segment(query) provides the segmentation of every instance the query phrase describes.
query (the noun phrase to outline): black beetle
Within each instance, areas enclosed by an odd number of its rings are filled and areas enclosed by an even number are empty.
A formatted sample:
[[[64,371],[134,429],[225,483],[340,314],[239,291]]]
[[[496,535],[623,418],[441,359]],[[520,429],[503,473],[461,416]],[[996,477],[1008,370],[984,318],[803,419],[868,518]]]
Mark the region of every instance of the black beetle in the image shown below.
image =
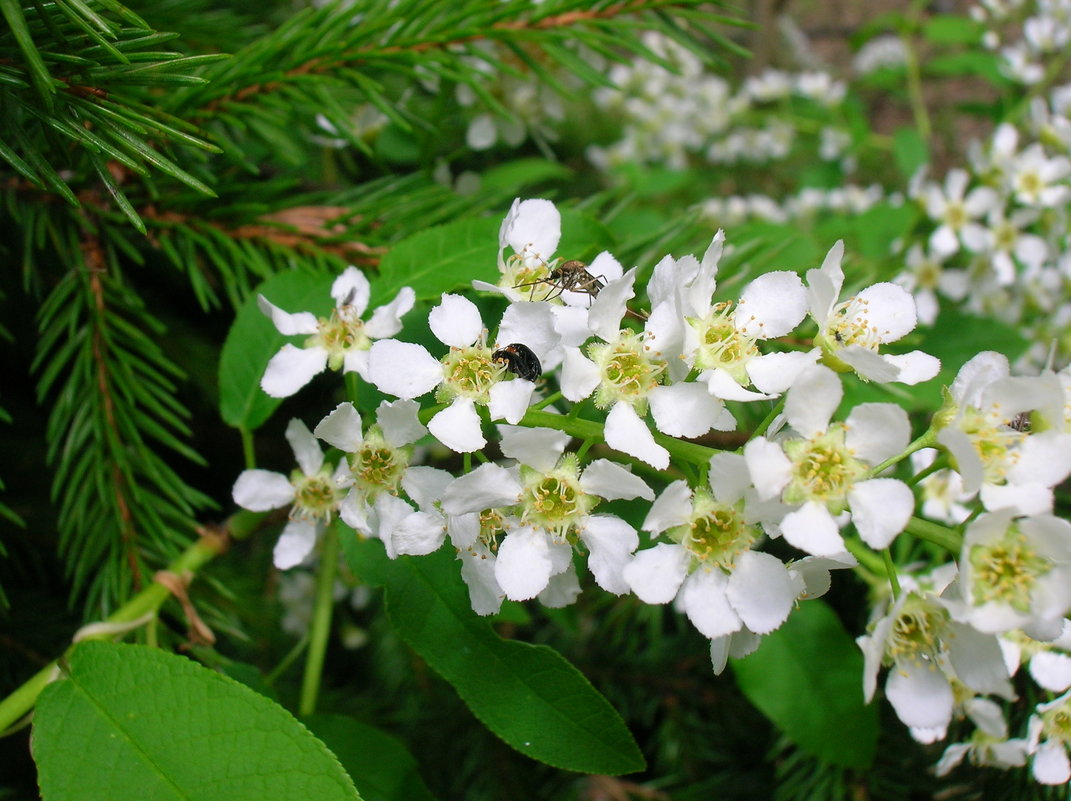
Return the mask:
[[[542,368],[538,358],[526,345],[519,343],[511,343],[500,348],[492,353],[492,360],[504,364],[506,369],[519,377],[530,381],[534,381],[539,378],[542,372]]]

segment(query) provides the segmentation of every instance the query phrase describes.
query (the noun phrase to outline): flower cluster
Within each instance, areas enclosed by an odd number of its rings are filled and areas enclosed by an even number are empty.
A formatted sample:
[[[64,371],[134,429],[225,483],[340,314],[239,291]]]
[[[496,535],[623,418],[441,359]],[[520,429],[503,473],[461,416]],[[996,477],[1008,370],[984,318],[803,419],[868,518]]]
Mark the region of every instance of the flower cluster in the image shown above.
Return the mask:
[[[943,771],[965,758],[1003,766],[1031,762],[1040,781],[1052,781],[1067,772],[1066,697],[1039,705],[1026,737],[1011,739],[996,699],[1014,699],[1011,678],[1022,660],[1043,687],[1061,693],[1071,687],[1071,658],[1064,653],[1071,602],[1071,524],[1053,515],[1053,487],[1071,474],[1071,371],[1019,378],[999,354],[981,353],[961,369],[929,427],[915,439],[907,412],[894,402],[865,402],[843,410],[845,376],[867,383],[913,385],[936,377],[941,363],[927,353],[896,348],[919,321],[914,297],[901,285],[883,281],[848,293],[842,242],[804,276],[780,269],[758,275],[731,297],[718,290],[726,237],[719,230],[702,256],[665,257],[647,271],[602,253],[589,264],[557,255],[562,219],[553,202],[517,199],[499,228],[498,283],[473,283],[506,307],[493,318],[462,294],[444,293],[427,314],[435,346],[396,339],[411,290],[361,324],[367,285],[348,270],[334,287],[338,317],[368,334],[341,361],[386,396],[372,416],[343,401],[310,431],[296,419],[286,431],[300,466],[291,476],[247,469],[233,487],[235,502],[256,511],[290,506],[290,519],[275,550],[276,567],[286,570],[311,556],[319,532],[336,514],[360,536],[380,539],[389,558],[427,555],[449,543],[477,614],[494,614],[506,599],[564,606],[578,598],[583,566],[604,591],[677,607],[708,641],[714,670],[751,651],[785,622],[798,602],[823,595],[838,568],[867,572],[922,514],[965,525],[952,561],[928,573],[901,572],[876,598],[871,624],[858,642],[866,660],[861,684],[868,700],[877,692],[879,670],[888,667],[884,693],[915,737],[927,743],[944,737],[957,715],[976,722],[976,739],[948,747]],[[926,190],[946,221],[930,238],[947,251],[974,239],[975,206],[992,202],[992,192],[965,193],[959,178]],[[306,380],[313,357],[290,354],[269,364],[270,386],[290,387]],[[735,452],[708,446],[710,432],[734,432],[759,404],[769,411],[760,429],[744,433]],[[313,321],[261,303],[282,330],[311,334]],[[421,444],[447,449],[460,472],[415,462]],[[320,363],[331,359],[316,335],[306,346]],[[325,461],[317,438],[342,454],[335,466]]]

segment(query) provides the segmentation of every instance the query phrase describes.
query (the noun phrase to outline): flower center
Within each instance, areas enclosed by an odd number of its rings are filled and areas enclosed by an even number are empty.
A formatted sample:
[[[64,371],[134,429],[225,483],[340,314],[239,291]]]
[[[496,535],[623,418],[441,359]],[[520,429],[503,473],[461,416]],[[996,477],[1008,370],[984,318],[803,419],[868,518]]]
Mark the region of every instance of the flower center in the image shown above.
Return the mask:
[[[733,568],[737,557],[749,549],[759,536],[757,530],[745,523],[741,507],[717,502],[704,490],[696,490],[690,523],[670,529],[668,536],[685,547],[696,560],[709,567],[718,566],[728,572]]]
[[[1003,425],[995,425],[989,416],[974,408],[965,409],[959,426],[969,437],[983,465],[986,481],[993,483],[1002,483],[1008,471],[1017,461],[1016,447],[1026,439],[1025,433]]]
[[[479,520],[479,532],[478,537],[488,548],[492,552],[496,552],[499,544],[501,535],[506,531],[504,515],[497,509],[492,508],[481,511],[478,516]]]
[[[650,348],[645,342],[646,336],[640,332],[622,330],[615,342],[590,344],[588,348],[588,355],[600,370],[601,380],[594,396],[596,407],[605,409],[622,400],[630,403],[640,415],[646,412],[647,394],[660,383],[666,365],[649,353]]]
[[[825,504],[831,513],[838,514],[846,508],[848,491],[867,471],[866,464],[855,458],[845,443],[845,430],[843,424],[835,423],[830,425],[827,431],[812,438],[788,441],[784,445],[784,451],[792,463],[792,477],[784,493],[784,500],[789,503],[799,503],[811,500],[819,501]]]
[[[935,603],[915,594],[911,594],[906,600],[894,622],[886,646],[886,657],[893,661],[934,662],[941,650],[940,639],[947,620],[947,615],[944,609]]]
[[[356,486],[372,497],[382,492],[396,493],[409,462],[409,453],[404,449],[397,449],[387,443],[382,434],[376,427],[371,427],[367,433],[358,451],[350,457],[350,470]]]
[[[944,220],[953,230],[958,231],[967,223],[968,217],[964,205],[960,202],[953,202],[948,204],[944,216]]]
[[[522,520],[546,529],[560,540],[565,540],[570,531],[598,502],[598,498],[585,492],[579,483],[579,466],[575,454],[570,453],[564,455],[555,468],[546,474],[524,468],[525,486],[520,499]]]
[[[494,361],[492,357],[492,349],[482,345],[474,345],[466,348],[452,348],[443,360],[444,380],[440,387],[436,398],[442,403],[459,396],[471,399],[478,403],[485,404],[489,403],[489,390],[502,376],[505,370],[503,365]]]
[[[307,345],[323,347],[328,353],[328,366],[335,371],[341,369],[346,353],[351,350],[366,350],[370,348],[372,341],[364,331],[364,322],[348,305],[332,310],[330,317],[326,319],[320,318],[318,332],[309,338]]]
[[[1000,541],[990,544],[971,547],[969,556],[972,572],[971,590],[975,604],[991,602],[1008,604],[1018,611],[1028,613],[1031,607],[1031,594],[1037,580],[1052,570],[1052,564],[1033,550],[1025,537],[1016,525],[1011,525]]]
[[[298,470],[292,472],[290,479],[295,491],[295,499],[289,515],[292,519],[330,521],[347,491],[333,479],[333,465],[325,464],[317,474],[307,475]]]
[[[845,347],[849,345],[859,345],[876,352],[883,341],[883,332],[869,322],[869,300],[855,297],[836,305],[828,320],[826,338],[832,337],[838,347]]]
[[[729,372],[736,381],[743,385],[751,383],[745,368],[747,362],[759,355],[759,351],[753,339],[739,332],[736,327],[730,303],[722,303],[714,306],[706,318],[688,318],[687,322],[695,330],[699,344],[696,351],[695,368],[702,370],[721,368]]]
[[[1067,700],[1063,703],[1045,711],[1041,716],[1043,731],[1047,739],[1058,740],[1066,746],[1071,745],[1071,707]]]

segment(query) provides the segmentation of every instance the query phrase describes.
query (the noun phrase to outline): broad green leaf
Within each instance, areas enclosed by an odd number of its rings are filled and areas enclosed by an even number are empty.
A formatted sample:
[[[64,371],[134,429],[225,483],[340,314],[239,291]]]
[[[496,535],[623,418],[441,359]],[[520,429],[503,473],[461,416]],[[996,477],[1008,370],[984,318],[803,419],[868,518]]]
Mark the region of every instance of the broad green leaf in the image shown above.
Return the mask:
[[[929,153],[928,146],[915,128],[901,127],[894,132],[893,139],[893,154],[897,166],[903,176],[911,179],[921,166],[929,161]]]
[[[285,337],[278,332],[270,320],[257,306],[257,295],[262,294],[275,305],[289,312],[309,311],[324,317],[334,305],[329,291],[336,275],[301,272],[284,272],[272,277],[251,294],[239,311],[224,343],[219,366],[220,408],[221,417],[229,425],[251,431],[263,424],[283,400],[269,396],[259,387],[260,380],[271,357],[289,340],[300,347],[302,337]]]
[[[980,44],[986,29],[984,25],[966,16],[945,14],[932,17],[925,21],[922,30],[923,37],[932,42],[940,44],[958,44],[973,45]]]
[[[380,278],[375,287],[376,302],[387,302],[404,286],[412,286],[418,299],[438,299],[441,293],[468,286],[474,278],[494,283],[498,280],[497,258],[498,236],[501,220],[488,217],[463,220],[426,229],[398,243],[383,258],[380,265]]]
[[[603,250],[612,251],[615,239],[605,225],[589,215],[573,210],[562,210],[562,236],[555,256],[565,260],[578,259],[590,261]],[[622,265],[626,271],[630,265]]]
[[[954,77],[967,76],[973,79],[981,77],[997,87],[1007,87],[1013,84],[1004,74],[1001,65],[1001,56],[997,53],[978,51],[971,51],[934,57],[925,61],[924,66],[925,73],[930,76]]]
[[[143,646],[86,641],[73,650],[66,677],[46,687],[37,703],[31,742],[44,801],[146,800],[253,801],[308,799],[327,801],[360,799],[355,788],[335,756],[286,710],[242,685],[188,659]]]
[[[379,541],[361,541],[341,527],[345,555],[352,569],[365,580],[386,588],[388,617],[398,634],[454,688],[480,721],[505,742],[523,754],[557,768],[587,773],[618,775],[643,769],[645,760],[617,712],[574,666],[552,648],[502,639],[493,630],[489,622],[473,614],[453,551],[447,547],[430,556],[387,559]]]
[[[518,192],[525,187],[546,182],[568,180],[574,172],[560,163],[539,158],[526,158],[507,162],[488,170],[481,175],[481,186],[483,190],[512,190]]]
[[[800,605],[781,628],[764,638],[759,649],[749,657],[731,662],[739,685],[751,702],[800,747],[827,762],[847,767],[864,768],[870,765],[875,755],[878,728],[876,706],[863,703],[863,655],[829,607],[816,599]]]
[[[906,235],[917,220],[920,215],[917,205],[910,203],[892,204],[883,201],[851,219],[853,231],[853,242],[859,255],[878,261],[886,259],[891,251],[892,242]]]
[[[355,783],[364,801],[433,801],[433,797],[418,773],[416,760],[399,740],[374,727],[345,716],[324,714],[307,717],[302,720],[336,755]]]

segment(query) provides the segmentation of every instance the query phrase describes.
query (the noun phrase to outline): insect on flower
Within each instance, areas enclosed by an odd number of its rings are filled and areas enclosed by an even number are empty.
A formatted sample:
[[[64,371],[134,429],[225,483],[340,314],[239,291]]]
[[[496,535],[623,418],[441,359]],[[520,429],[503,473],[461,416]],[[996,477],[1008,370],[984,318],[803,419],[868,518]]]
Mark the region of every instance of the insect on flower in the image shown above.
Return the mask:
[[[495,351],[492,355],[493,360],[503,364],[508,371],[523,379],[534,381],[542,374],[542,367],[536,355],[526,345],[519,343],[511,343]]]
[[[593,275],[588,271],[586,264],[578,260],[568,260],[555,267],[546,277],[529,283],[519,284],[513,288],[532,287],[530,295],[535,292],[534,287],[541,284],[549,285],[550,291],[542,300],[546,301],[559,297],[566,291],[586,294],[593,298],[597,297],[601,289],[605,287],[605,283],[601,277]]]

